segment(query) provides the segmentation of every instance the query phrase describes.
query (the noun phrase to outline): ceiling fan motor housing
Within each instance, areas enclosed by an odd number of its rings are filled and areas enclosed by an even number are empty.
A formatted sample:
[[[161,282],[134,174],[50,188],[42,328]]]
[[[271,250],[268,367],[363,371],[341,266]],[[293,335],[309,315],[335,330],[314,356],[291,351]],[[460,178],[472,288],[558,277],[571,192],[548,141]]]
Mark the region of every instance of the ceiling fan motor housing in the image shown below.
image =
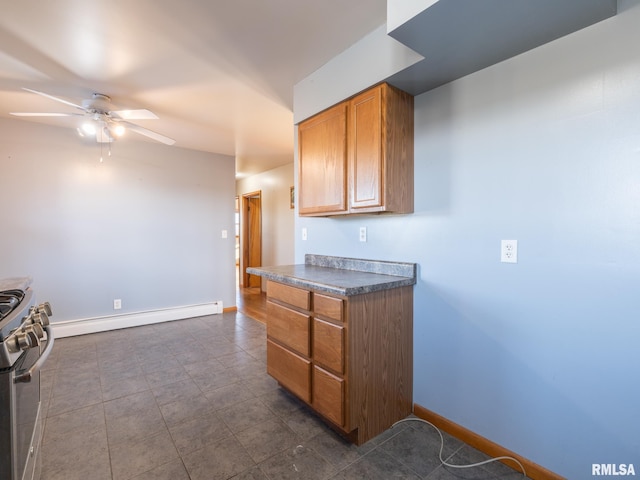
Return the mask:
[[[111,109],[111,99],[109,96],[97,93],[92,94],[92,99],[83,100],[82,105],[84,108],[92,113],[107,114]]]

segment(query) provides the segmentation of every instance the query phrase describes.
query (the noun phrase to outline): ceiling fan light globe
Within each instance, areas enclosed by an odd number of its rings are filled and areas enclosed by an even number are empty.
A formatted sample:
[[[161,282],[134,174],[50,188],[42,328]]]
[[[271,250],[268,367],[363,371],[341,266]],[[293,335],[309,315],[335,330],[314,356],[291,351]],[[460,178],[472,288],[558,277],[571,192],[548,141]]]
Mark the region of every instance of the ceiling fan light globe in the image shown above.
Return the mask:
[[[112,128],[112,132],[116,137],[120,137],[124,135],[126,131],[125,127],[122,125],[116,125],[116,126]]]
[[[91,122],[86,122],[82,124],[82,130],[85,134],[90,135],[95,135],[96,133],[96,129],[95,125]]]

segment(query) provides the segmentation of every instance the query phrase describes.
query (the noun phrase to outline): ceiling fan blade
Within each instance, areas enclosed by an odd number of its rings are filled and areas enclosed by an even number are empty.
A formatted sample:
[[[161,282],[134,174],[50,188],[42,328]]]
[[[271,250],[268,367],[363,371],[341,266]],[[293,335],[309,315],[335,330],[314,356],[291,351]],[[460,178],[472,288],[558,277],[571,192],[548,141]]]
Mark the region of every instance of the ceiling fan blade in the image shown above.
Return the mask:
[[[84,116],[84,114],[66,113],[48,113],[14,112],[10,112],[11,115],[25,117],[55,117],[78,116]]]
[[[167,145],[171,145],[175,144],[175,140],[145,128],[127,121],[117,122],[127,126],[128,129],[132,131]]]
[[[51,99],[64,104],[86,111],[86,110],[83,106],[75,104],[66,100],[50,95],[46,93],[35,90],[34,90],[27,88],[23,88],[23,90],[40,95],[47,98]]]
[[[118,110],[109,112],[111,116],[124,120],[137,120],[158,119],[158,117],[152,112],[146,109],[137,109],[133,110]]]

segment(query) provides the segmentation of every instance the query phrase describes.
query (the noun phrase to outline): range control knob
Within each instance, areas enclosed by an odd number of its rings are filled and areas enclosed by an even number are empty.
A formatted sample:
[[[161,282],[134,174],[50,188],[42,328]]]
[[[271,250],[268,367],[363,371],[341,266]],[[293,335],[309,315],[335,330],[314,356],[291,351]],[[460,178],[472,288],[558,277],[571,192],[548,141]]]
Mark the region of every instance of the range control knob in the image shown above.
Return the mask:
[[[44,327],[48,326],[50,323],[48,316],[45,312],[43,312],[33,311],[30,316],[30,319],[31,323],[35,325],[38,324]]]
[[[44,302],[36,307],[37,311],[41,313],[45,313],[48,316],[52,316],[52,311],[51,306],[49,302]]]
[[[33,330],[32,326],[28,326],[13,334],[7,341],[7,345],[10,352],[14,353],[26,350],[37,346],[41,343],[37,332]]]
[[[32,337],[25,333],[18,333],[15,337],[15,344],[17,348],[14,350],[17,351],[26,350],[32,347]]]
[[[53,315],[52,314],[52,310],[51,306],[49,302],[44,302],[40,304],[36,306],[36,305],[31,306],[30,311],[39,313],[42,312],[49,316]]]
[[[45,337],[45,333],[43,328],[41,324],[37,323],[35,323],[29,327],[35,334],[38,340],[38,345],[40,340],[41,340]]]
[[[26,326],[23,330],[24,334],[28,336],[29,340],[30,347],[28,348],[32,348],[40,345],[40,339],[34,325]],[[42,330],[41,327],[40,330]]]

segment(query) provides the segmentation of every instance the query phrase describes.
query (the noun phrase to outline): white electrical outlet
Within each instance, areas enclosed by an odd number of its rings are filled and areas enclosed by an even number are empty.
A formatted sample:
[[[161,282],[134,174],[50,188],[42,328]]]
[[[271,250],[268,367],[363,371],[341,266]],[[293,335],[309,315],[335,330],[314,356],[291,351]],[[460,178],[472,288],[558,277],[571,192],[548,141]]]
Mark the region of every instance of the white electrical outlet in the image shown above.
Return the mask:
[[[517,263],[517,240],[501,240],[501,262],[506,263]]]
[[[367,240],[367,228],[365,227],[360,227],[359,230],[359,238],[360,242],[366,242]]]
[[[306,241],[307,239],[307,228],[305,227],[303,227],[301,231],[302,240]]]
[[[113,302],[113,308],[114,310],[118,310],[122,308],[122,303],[121,299],[114,299]]]
[[[222,239],[226,239],[228,236],[228,231],[223,229],[221,232],[221,237]]]

